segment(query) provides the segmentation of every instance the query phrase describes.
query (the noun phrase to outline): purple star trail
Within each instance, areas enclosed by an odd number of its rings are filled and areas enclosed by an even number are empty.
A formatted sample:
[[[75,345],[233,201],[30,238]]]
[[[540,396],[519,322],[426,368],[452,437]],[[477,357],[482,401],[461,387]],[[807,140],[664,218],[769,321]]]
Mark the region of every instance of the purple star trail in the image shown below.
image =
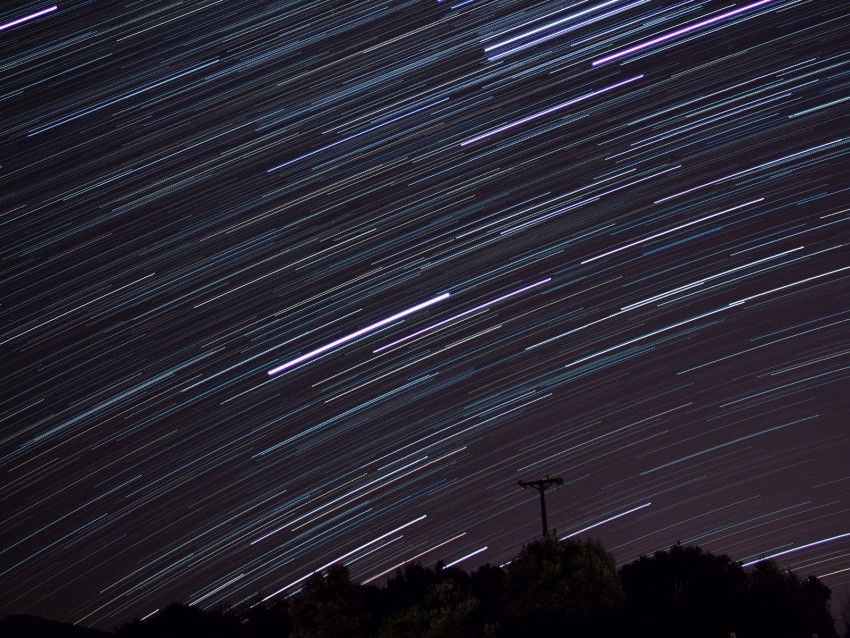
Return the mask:
[[[443,294],[411,307],[365,327],[288,361],[267,371],[267,375],[275,375],[287,369],[294,367],[319,355],[358,338],[405,317],[447,299],[451,293],[443,293]]]
[[[688,25],[684,27],[640,43],[593,61],[591,65],[596,66],[627,56],[631,54],[689,33],[755,9],[774,1],[772,0],[758,0],[758,1],[714,16]]]
[[[53,12],[57,10],[58,6],[52,6],[28,15],[23,16],[6,23],[0,25],[0,31],[11,28],[42,16]]]

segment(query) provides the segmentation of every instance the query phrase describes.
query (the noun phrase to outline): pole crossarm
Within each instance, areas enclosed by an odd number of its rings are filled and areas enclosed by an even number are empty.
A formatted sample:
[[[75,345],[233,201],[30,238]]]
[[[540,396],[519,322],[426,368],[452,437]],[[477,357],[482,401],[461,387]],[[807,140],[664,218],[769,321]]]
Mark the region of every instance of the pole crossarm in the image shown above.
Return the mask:
[[[529,487],[533,487],[539,490],[544,490],[551,485],[563,485],[564,483],[562,478],[548,478],[534,481],[518,481],[519,485],[524,488]]]

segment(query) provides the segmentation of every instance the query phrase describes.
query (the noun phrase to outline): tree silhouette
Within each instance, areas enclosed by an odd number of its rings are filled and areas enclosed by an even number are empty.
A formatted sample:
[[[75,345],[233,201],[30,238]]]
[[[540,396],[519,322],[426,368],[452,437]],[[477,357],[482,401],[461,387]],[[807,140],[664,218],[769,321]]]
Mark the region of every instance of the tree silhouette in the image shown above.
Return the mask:
[[[253,601],[240,610],[235,611],[235,615],[242,620],[242,627],[245,634],[254,638],[285,638],[292,633],[292,622],[288,603],[285,599],[275,598],[266,603],[262,603],[262,596],[257,595]]]
[[[561,634],[568,627],[573,634],[583,633],[590,624],[597,624],[597,631],[602,631],[602,625],[608,626],[625,600],[612,558],[599,543],[591,541],[571,541],[560,542],[551,535],[524,547],[517,558],[511,562],[506,571],[503,595],[507,630],[511,635],[529,635],[529,631],[541,635]]]
[[[224,614],[219,611],[208,612],[193,606],[177,604],[172,604],[159,612],[150,619],[144,622],[137,620],[132,623],[126,624],[117,630],[116,635],[122,638],[145,638],[155,636],[159,638],[226,638],[238,635],[241,629],[239,621],[232,615]]]
[[[802,584],[795,574],[787,570],[781,570],[774,561],[765,561],[756,565],[749,575],[749,584],[747,600],[748,615],[742,626],[749,632],[763,632],[758,635],[783,636],[809,636],[816,632],[820,638],[837,638],[828,606],[831,591],[815,578],[810,578]]]
[[[384,591],[384,610],[387,615],[378,635],[384,637],[424,637],[435,638],[479,635],[478,626],[480,619],[475,613],[481,603],[471,590],[471,577],[460,569],[444,569],[442,564],[438,563],[435,569],[424,568],[417,564],[407,566],[403,571],[399,570],[388,583]]]
[[[374,589],[355,584],[350,581],[348,569],[341,565],[335,565],[329,568],[326,575],[317,573],[308,578],[301,592],[293,598],[290,604],[290,613],[293,627],[292,638],[354,638],[371,635],[374,630],[374,625],[367,601],[367,591]]]
[[[782,570],[772,561],[761,562],[748,572],[724,555],[718,556],[703,552],[699,547],[684,547],[677,545],[667,551],[643,558],[621,568],[620,575],[628,599],[629,611],[633,624],[643,632],[661,636],[680,636],[685,634],[696,637],[727,636],[734,631],[737,635],[771,638],[807,638],[816,632],[820,638],[837,638],[829,610],[830,590],[814,577],[802,582],[791,572]]]
[[[840,616],[843,624],[843,629],[842,638],[850,638],[850,595],[847,595],[844,599]]]
[[[705,553],[698,547],[686,547],[676,545],[666,552],[657,552],[653,557],[644,557],[622,568],[620,576],[629,601],[630,614],[646,630],[652,629],[660,635],[679,635],[684,624],[690,626],[694,636],[726,636],[738,626],[746,587],[746,575],[740,565],[731,561],[727,555],[717,556]]]
[[[829,609],[831,590],[815,577],[802,580],[768,560],[747,571],[724,555],[716,556],[695,547],[676,546],[626,565],[617,573],[612,558],[598,542],[570,540],[562,543],[550,536],[526,545],[505,569],[485,565],[470,574],[458,568],[447,568],[439,561],[433,568],[412,563],[397,571],[382,588],[351,583],[347,567],[336,565],[307,579],[302,589],[287,599],[261,603],[260,598],[240,609],[225,612],[173,604],[149,619],[126,624],[117,631],[119,638],[287,638],[366,638],[511,638],[565,636],[571,638],[686,637],[690,638],[727,637],[734,631],[739,638],[810,638],[814,632],[821,638],[838,638]],[[850,616],[850,601],[842,615]]]

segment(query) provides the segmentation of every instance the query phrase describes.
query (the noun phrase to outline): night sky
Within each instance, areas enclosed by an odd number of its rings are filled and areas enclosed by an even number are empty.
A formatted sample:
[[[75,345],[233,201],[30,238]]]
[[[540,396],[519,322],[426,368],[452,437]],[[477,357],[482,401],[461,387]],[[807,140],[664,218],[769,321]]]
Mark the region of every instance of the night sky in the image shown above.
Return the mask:
[[[516,481],[561,476],[565,486],[547,492],[550,525],[563,537],[596,537],[622,564],[680,541],[747,563],[768,556],[832,587],[835,612],[850,593],[850,10],[847,0],[488,0],[368,2],[205,0],[41,3],[9,0],[0,8],[0,402],[0,614],[25,613],[107,629],[177,601],[205,608],[294,592],[311,572],[338,561],[348,565],[355,582],[375,582],[407,560],[501,565],[541,532],[538,495]]]

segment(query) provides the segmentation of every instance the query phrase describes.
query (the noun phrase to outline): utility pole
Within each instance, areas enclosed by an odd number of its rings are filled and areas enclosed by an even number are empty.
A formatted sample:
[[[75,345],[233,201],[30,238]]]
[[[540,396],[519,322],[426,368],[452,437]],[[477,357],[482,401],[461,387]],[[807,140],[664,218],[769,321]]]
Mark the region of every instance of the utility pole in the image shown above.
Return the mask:
[[[519,485],[524,488],[531,487],[538,490],[540,495],[541,513],[542,518],[543,534],[544,540],[549,534],[547,523],[546,507],[544,494],[547,487],[551,485],[563,485],[563,479],[559,478],[549,478],[548,476],[544,479],[526,482],[522,481],[518,481]]]

